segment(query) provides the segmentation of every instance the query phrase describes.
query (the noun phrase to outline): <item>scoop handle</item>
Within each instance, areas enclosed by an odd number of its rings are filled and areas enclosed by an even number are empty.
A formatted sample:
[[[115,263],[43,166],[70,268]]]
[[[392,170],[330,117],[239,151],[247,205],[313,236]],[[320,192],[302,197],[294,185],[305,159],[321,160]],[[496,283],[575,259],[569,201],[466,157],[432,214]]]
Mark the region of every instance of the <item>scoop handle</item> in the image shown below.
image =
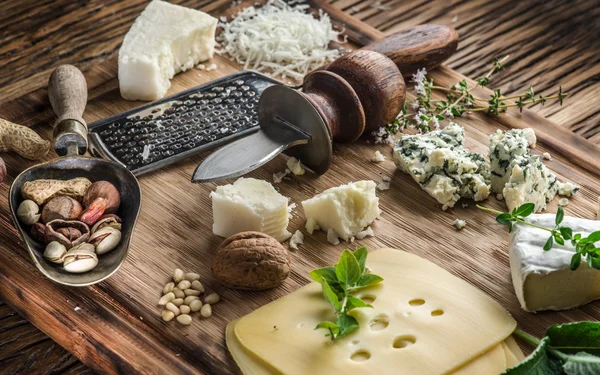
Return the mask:
[[[81,71],[73,65],[62,65],[54,70],[49,79],[48,87],[48,91],[50,102],[54,111],[58,117],[54,125],[54,146],[57,154],[61,156],[68,155],[76,155],[85,154],[88,145],[87,138],[87,126],[82,117],[87,101],[87,86],[85,78]]]

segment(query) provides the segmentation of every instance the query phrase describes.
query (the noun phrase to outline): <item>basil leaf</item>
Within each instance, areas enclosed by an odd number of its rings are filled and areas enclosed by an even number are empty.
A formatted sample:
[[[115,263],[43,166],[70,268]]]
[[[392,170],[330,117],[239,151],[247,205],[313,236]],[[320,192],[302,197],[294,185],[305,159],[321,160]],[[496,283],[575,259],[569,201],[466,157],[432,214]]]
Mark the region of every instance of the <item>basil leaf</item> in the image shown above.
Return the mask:
[[[581,253],[576,253],[572,256],[570,268],[573,271],[577,270],[577,269],[580,265],[582,256]]]
[[[328,266],[330,267],[323,267],[325,268],[316,269],[310,272],[309,275],[313,280],[319,283],[323,283],[323,279],[331,285],[339,283],[338,282],[337,276],[335,271],[335,267]]]
[[[572,229],[567,227],[561,227],[559,230],[564,239],[570,240],[573,236],[572,233]]]
[[[600,241],[600,231],[598,231],[591,233],[587,238],[587,242],[591,242],[592,243]]]
[[[566,362],[563,366],[564,372],[568,375],[595,375],[600,374],[600,357],[595,356],[585,352],[581,352],[574,355],[569,355]]]
[[[519,364],[503,373],[505,375],[562,375],[561,362],[548,354],[547,347],[550,341],[549,337],[545,337],[537,348]]]
[[[553,244],[553,238],[551,235],[546,242],[543,248],[543,250],[548,251],[552,248]]]
[[[558,225],[563,221],[564,217],[564,211],[562,206],[559,206],[557,210],[557,213],[555,219],[555,224]]]
[[[352,286],[356,284],[359,280],[361,275],[359,263],[355,257],[348,249],[344,250],[338,263],[335,267],[337,278],[339,282],[348,286]]]
[[[365,307],[372,308],[373,306],[369,304],[358,298],[351,295],[347,295],[346,311],[348,311],[355,308],[361,308]]]
[[[368,252],[366,247],[362,247],[354,251],[354,256],[358,262],[361,276],[365,271],[366,263]]]
[[[583,352],[595,355],[600,355],[600,322],[578,322],[576,323],[570,323],[559,325],[555,325],[549,328],[546,332],[546,336],[550,339],[551,347],[565,353],[573,354]]]
[[[329,321],[325,321],[320,323],[315,327],[315,331],[317,329],[328,329],[330,333],[329,333],[324,336],[333,336],[334,339],[337,335],[338,335],[340,330],[338,326],[338,325],[333,322]]]
[[[353,317],[345,314],[338,315],[337,322],[336,322],[339,329],[339,333],[336,338],[340,338],[358,329],[359,325],[358,321]]]
[[[323,278],[322,286],[322,290],[323,294],[327,301],[329,301],[333,306],[338,313],[340,311],[342,307],[337,295],[332,289],[328,283]]]
[[[534,212],[535,208],[535,204],[533,203],[525,203],[517,208],[515,213],[519,216],[526,217],[530,215]]]
[[[384,280],[383,279],[383,278],[377,275],[371,274],[366,274],[361,276],[358,282],[357,286],[360,287],[365,287],[376,284]]]

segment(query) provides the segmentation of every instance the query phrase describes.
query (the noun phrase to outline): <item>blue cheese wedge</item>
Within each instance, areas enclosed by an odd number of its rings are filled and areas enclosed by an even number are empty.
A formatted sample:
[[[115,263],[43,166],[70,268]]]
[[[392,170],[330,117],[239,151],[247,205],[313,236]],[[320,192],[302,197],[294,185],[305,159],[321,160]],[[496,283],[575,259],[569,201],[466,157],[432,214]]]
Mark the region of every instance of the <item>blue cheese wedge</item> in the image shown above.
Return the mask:
[[[515,129],[504,132],[498,130],[490,136],[490,149],[489,156],[490,160],[491,184],[492,191],[503,196],[510,212],[524,203],[534,203],[536,212],[542,211],[546,209],[547,202],[551,201],[558,194],[571,197],[579,188],[570,182],[560,182],[555,175],[543,164],[540,156],[532,154],[530,149],[536,147],[536,137],[533,129],[527,129]]]
[[[549,236],[548,232],[529,226],[517,224],[512,231],[510,238],[510,264],[513,283],[517,297],[523,309],[530,312],[549,310],[563,310],[575,308],[600,298],[600,271],[588,267],[585,258],[576,271],[570,271],[570,264],[574,249],[569,241],[563,246],[554,243],[552,250],[544,251],[543,247]],[[571,227],[574,233],[581,233],[584,237],[600,229],[600,221],[569,217],[564,217],[563,225]],[[545,227],[555,227],[555,214],[535,214],[528,217],[528,222]]]
[[[481,154],[471,152],[464,145],[464,129],[456,123],[450,123],[445,129],[424,134],[414,135],[403,135],[394,147],[394,160],[398,168],[407,173],[428,193],[443,205],[444,210],[455,205],[460,198],[467,198],[479,201],[486,199],[490,192],[490,173],[484,158]]]
[[[128,100],[156,100],[163,97],[170,86],[170,79],[177,73],[188,70],[200,62],[212,58],[215,44],[215,32],[218,20],[203,12],[158,0],[154,0],[149,4],[135,21],[126,35],[119,51],[118,68],[119,85],[122,97]]]

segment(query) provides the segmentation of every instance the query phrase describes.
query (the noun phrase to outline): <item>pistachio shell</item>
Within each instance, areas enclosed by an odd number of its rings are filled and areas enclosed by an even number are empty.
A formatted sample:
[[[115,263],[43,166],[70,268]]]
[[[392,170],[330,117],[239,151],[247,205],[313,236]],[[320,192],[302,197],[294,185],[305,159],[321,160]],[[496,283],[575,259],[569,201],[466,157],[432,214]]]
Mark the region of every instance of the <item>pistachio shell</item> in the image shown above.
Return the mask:
[[[119,243],[121,239],[121,232],[113,227],[104,227],[98,230],[90,237],[89,243],[93,245],[97,254],[101,255],[109,252],[116,248]]]
[[[64,270],[71,273],[82,273],[87,272],[96,267],[98,263],[98,259],[94,251],[94,246],[87,243],[84,243],[70,249],[65,256],[63,266]]]
[[[52,241],[47,245],[43,255],[45,259],[51,262],[60,264],[64,262],[64,259],[67,253],[66,247],[62,244],[56,241]]]

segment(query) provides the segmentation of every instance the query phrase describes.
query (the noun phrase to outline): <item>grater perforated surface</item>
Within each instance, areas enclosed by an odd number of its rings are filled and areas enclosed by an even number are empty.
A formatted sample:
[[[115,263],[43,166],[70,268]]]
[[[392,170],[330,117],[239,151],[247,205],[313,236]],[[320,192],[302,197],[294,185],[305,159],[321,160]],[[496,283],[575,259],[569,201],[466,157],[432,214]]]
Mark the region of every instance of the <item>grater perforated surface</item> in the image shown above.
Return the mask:
[[[206,84],[93,123],[89,125],[90,152],[96,156],[119,162],[138,175],[179,161],[193,154],[208,150],[255,131],[259,129],[257,110],[260,95],[264,89],[279,82],[258,73],[246,71],[230,75]]]

